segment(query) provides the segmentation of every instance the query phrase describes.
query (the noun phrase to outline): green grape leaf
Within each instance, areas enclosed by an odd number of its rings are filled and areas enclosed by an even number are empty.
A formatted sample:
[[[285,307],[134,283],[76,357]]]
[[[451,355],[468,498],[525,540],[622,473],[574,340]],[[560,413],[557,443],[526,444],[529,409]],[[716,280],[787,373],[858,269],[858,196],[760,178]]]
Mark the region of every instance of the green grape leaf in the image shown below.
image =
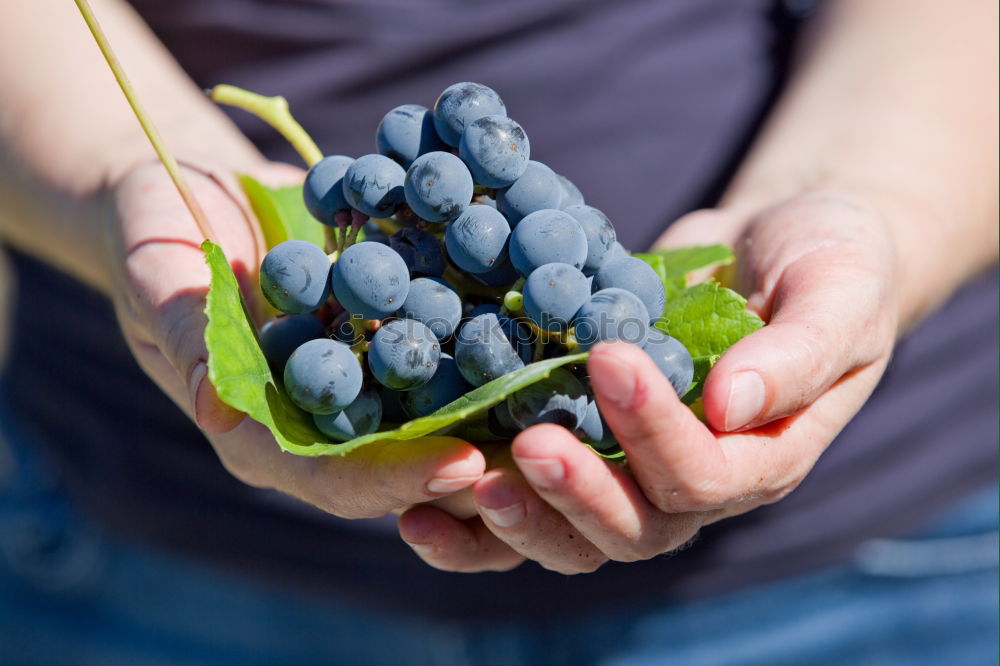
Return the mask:
[[[513,393],[529,385],[548,377],[553,369],[567,364],[584,362],[589,354],[579,353],[528,364],[523,368],[503,376],[473,390],[429,415],[406,423],[393,430],[357,438],[346,444],[358,445],[378,440],[391,439],[404,440],[413,439],[434,433],[446,432],[449,427],[499,403]]]
[[[223,402],[247,414],[270,429],[281,447],[286,451],[311,450],[315,446],[322,447],[326,439],[316,428],[308,414],[297,408],[288,398],[280,385],[275,382],[258,341],[255,327],[246,309],[237,281],[221,248],[206,240],[202,245],[211,274],[211,283],[206,302],[206,313],[208,320],[204,336],[208,352],[209,378]]]
[[[324,236],[323,225],[314,219],[308,212],[303,202],[301,185],[273,188],[264,185],[250,176],[241,173],[239,180],[262,230],[268,248],[290,239],[305,240],[324,247]]]
[[[755,314],[745,309],[746,300],[736,292],[710,280],[688,288],[666,306],[662,318],[654,325],[659,329],[676,338],[685,346],[694,358],[721,355],[735,342],[763,326],[763,321]]]
[[[206,240],[202,245],[211,274],[211,284],[206,306],[208,321],[205,333],[208,356],[209,377],[223,401],[266,426],[284,451],[302,456],[342,455],[360,446],[384,440],[412,440],[423,436],[445,432],[468,420],[474,426],[473,418],[517,391],[548,376],[553,369],[563,365],[586,361],[586,352],[534,363],[479,387],[433,413],[390,430],[356,438],[344,443],[332,443],[314,426],[311,416],[294,405],[274,379],[259,344],[254,325],[246,309],[237,281],[221,248]]]
[[[682,278],[690,272],[700,269],[718,265],[727,265],[733,262],[735,258],[732,251],[728,246],[718,244],[706,246],[694,246],[656,251],[651,254],[661,257],[663,261],[663,272],[661,276],[664,280],[672,278]]]
[[[704,381],[710,370],[721,357],[720,354],[693,357],[694,369],[694,373],[691,386],[682,398],[682,401],[689,406],[702,396],[702,392]]]

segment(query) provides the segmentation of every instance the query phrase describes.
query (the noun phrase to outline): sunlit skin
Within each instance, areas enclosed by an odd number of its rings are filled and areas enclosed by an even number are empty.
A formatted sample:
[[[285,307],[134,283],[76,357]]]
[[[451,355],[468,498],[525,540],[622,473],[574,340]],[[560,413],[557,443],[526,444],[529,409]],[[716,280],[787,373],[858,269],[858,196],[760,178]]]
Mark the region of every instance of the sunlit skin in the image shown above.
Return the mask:
[[[739,263],[722,278],[743,292],[769,325],[735,345],[712,370],[703,389],[706,424],[696,420],[641,350],[620,343],[595,346],[588,365],[600,406],[630,459],[628,467],[608,465],[559,427],[540,425],[524,431],[509,445],[483,451],[454,438],[436,437],[401,456],[378,444],[341,458],[311,459],[282,454],[265,428],[220,403],[206,378],[203,309],[209,274],[198,246],[203,239],[139,130],[72,4],[1,3],[0,23],[0,234],[8,242],[104,291],[113,300],[125,336],[144,371],[201,427],[227,469],[247,484],[278,489],[337,515],[359,519],[399,512],[401,536],[432,566],[455,571],[505,570],[528,559],[565,573],[593,571],[605,561],[649,558],[686,542],[703,525],[779,499],[793,490],[878,383],[895,340],[970,277],[997,261],[997,138],[996,3],[970,1],[961,12],[935,1],[828,1],[790,86],[717,209],[694,213],[672,225],[660,244],[674,246],[722,242],[734,245]],[[137,88],[181,163],[251,303],[256,299],[252,276],[262,256],[262,239],[230,174],[245,171],[272,185],[302,181],[302,169],[267,163],[176,65],[121,0],[97,0],[92,4]]]

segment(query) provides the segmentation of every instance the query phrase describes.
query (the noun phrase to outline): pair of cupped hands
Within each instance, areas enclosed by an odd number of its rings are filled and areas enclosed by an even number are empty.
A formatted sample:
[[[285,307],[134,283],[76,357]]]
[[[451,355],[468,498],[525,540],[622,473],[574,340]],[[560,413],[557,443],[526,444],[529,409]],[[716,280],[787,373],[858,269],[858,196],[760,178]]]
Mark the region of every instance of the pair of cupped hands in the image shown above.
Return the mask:
[[[895,245],[878,211],[864,199],[839,191],[811,191],[765,206],[729,206],[690,213],[671,225],[659,243],[666,246],[730,243],[739,260],[727,278],[768,325],[735,344],[710,371],[703,393],[705,424],[680,402],[668,381],[640,348],[623,342],[601,343],[592,349],[587,365],[599,407],[627,455],[628,465],[608,464],[561,427],[544,423],[521,432],[511,443],[479,448],[453,437],[432,437],[409,443],[371,444],[342,457],[305,458],[283,453],[265,427],[220,402],[206,376],[203,309],[210,276],[199,246],[203,238],[162,166],[151,163],[135,168],[113,188],[109,230],[115,306],[124,335],[141,367],[203,431],[229,473],[252,486],[276,489],[343,518],[369,518],[397,512],[400,535],[425,562],[440,569],[467,572],[512,569],[527,559],[561,573],[591,572],[607,561],[643,560],[685,545],[702,526],[780,500],[805,478],[823,451],[867,399],[886,367],[898,329]],[[184,171],[239,279],[253,315],[258,315],[255,276],[264,251],[262,236],[230,172],[189,166]],[[287,165],[265,163],[247,172],[272,185],[302,182],[302,171]]]

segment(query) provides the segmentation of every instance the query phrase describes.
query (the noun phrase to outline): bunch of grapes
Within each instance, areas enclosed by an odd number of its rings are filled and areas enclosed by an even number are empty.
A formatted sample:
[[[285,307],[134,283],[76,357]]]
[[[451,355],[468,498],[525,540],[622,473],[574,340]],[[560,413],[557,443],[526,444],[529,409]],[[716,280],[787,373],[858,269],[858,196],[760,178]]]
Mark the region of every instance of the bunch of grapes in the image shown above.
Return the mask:
[[[411,103],[392,109],[377,126],[377,153],[359,157],[327,156],[309,170],[303,189],[305,206],[326,228],[326,248],[294,239],[273,247],[260,266],[260,285],[268,301],[285,315],[266,322],[259,334],[265,356],[293,403],[312,414],[318,429],[335,441],[345,441],[431,413],[478,387],[535,361],[588,350],[599,341],[621,339],[641,346],[681,395],[694,376],[692,358],[681,343],[651,326],[665,306],[665,289],[656,271],[618,244],[614,227],[601,211],[586,204],[578,188],[541,162],[530,160],[530,140],[492,88],[467,81],[449,86],[431,109]],[[599,451],[617,446],[590,393],[585,364],[557,367],[547,378],[514,393],[489,411],[489,430],[498,438],[509,437],[534,424],[548,422],[563,425]]]

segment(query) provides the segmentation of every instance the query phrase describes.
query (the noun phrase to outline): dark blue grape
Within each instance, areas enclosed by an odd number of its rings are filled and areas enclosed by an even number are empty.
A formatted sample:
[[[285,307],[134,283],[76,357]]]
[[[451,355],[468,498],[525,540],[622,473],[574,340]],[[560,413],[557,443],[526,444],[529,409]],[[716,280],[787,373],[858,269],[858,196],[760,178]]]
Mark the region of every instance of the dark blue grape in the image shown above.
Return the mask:
[[[541,265],[556,262],[569,264],[578,269],[582,268],[586,259],[588,250],[586,235],[578,222],[569,214],[553,209],[546,209],[532,213],[521,221],[511,233],[508,249],[510,259],[514,267],[521,275],[526,276]]]
[[[522,289],[525,313],[541,330],[557,332],[566,330],[582,305],[590,299],[590,284],[585,275],[573,266],[563,263],[551,263],[543,265],[531,272]]]
[[[326,225],[334,225],[334,216],[337,212],[350,210],[350,206],[343,192],[343,176],[354,161],[353,158],[341,155],[326,156],[308,171],[303,184],[303,197],[306,208],[314,218]]]
[[[460,328],[455,341],[455,359],[463,376],[472,386],[481,386],[492,380],[521,368],[530,361],[532,348],[525,342],[528,336],[520,325],[513,320],[492,314],[482,314],[471,319]]]
[[[584,197],[580,191],[574,183],[564,176],[556,173],[561,189],[561,198],[559,208],[564,210],[571,206],[584,204]]]
[[[398,424],[407,422],[411,418],[403,405],[402,399],[407,393],[387,388],[376,382],[374,386],[380,398],[383,411],[381,420],[385,423],[391,423]]]
[[[647,263],[636,257],[625,257],[603,262],[595,277],[594,288],[598,290],[610,288],[618,288],[627,290],[639,297],[642,301],[651,317],[656,318],[661,317],[666,301],[666,295],[664,286],[656,271]]]
[[[351,207],[370,217],[386,218],[393,214],[400,205],[404,203],[404,186],[405,172],[401,166],[389,158],[378,154],[370,154],[357,158],[343,176],[343,190],[345,198]]]
[[[649,317],[648,312],[640,299],[630,292],[616,287],[597,291],[579,310],[574,320],[574,334],[581,349],[588,352],[598,341],[613,340],[621,340],[642,346],[645,339],[648,327]]]
[[[472,307],[468,317],[472,318],[482,314],[491,314],[499,315],[501,308],[499,305],[492,303],[484,303]]]
[[[548,377],[519,390],[508,397],[507,404],[511,418],[523,429],[539,423],[553,423],[573,431],[577,429],[586,414],[587,406],[587,397],[585,389],[579,380],[564,368],[555,368]]]
[[[404,104],[389,111],[379,123],[376,134],[377,151],[400,164],[404,169],[408,168],[418,156],[434,151],[446,150],[447,146],[440,139],[434,127],[433,113],[424,106],[416,104]]]
[[[382,244],[366,241],[348,247],[334,265],[331,275],[331,281],[335,297],[344,308],[351,313],[367,319],[381,319],[396,311],[405,300],[409,286],[409,269],[398,253]]]
[[[419,217],[432,222],[452,220],[459,216],[470,202],[473,194],[473,181],[469,170],[461,159],[449,153],[436,151],[418,157],[405,173],[404,188],[406,202]]]
[[[357,334],[350,322],[351,316],[349,312],[345,311],[336,316],[330,326],[330,337],[351,346],[357,341]]]
[[[398,226],[405,228],[412,228],[417,227],[423,224],[423,220],[407,206],[401,206],[391,218]]]
[[[333,321],[328,328],[329,338],[338,340],[352,346],[357,342],[364,340],[370,340],[373,335],[373,331],[368,327],[360,327],[365,321],[360,319],[354,320],[359,326],[358,331],[351,322],[351,314],[345,310],[335,317]]]
[[[678,396],[683,396],[689,388],[694,376],[694,366],[692,358],[686,347],[678,340],[658,330],[650,328],[647,334],[643,348],[672,385]]]
[[[604,452],[612,450],[618,446],[617,440],[601,414],[596,401],[590,400],[587,405],[586,412],[575,434],[583,441],[592,446],[595,450]]]
[[[475,182],[487,188],[504,188],[513,184],[524,172],[529,161],[530,145],[528,138],[519,124],[505,116],[483,116],[466,126],[459,145],[459,154],[468,167]]]
[[[467,207],[463,213],[448,226],[445,236],[445,243],[449,257],[460,268],[468,272],[480,274],[489,272],[496,267],[498,261],[502,262],[506,255],[506,243],[511,231],[507,220],[495,209],[485,205],[474,204]]]
[[[608,262],[613,260],[630,256],[628,252],[620,242],[615,241],[609,249],[604,258],[604,262]]]
[[[325,415],[315,414],[313,418],[315,424],[320,431],[334,441],[343,442],[375,432],[381,422],[382,414],[382,405],[379,397],[372,389],[362,391],[353,402],[341,411],[334,414]]]
[[[376,242],[386,245],[389,245],[389,237],[373,220],[369,219],[363,226],[361,231],[363,235],[359,235],[360,240]]]
[[[510,414],[506,401],[499,403],[489,410],[488,417],[488,427],[493,436],[511,439],[520,433],[521,429],[514,421]]]
[[[417,418],[428,415],[459,398],[473,388],[462,376],[453,357],[443,353],[440,358],[437,370],[429,382],[403,394],[402,401],[404,407],[411,418]]]
[[[272,370],[280,377],[283,373],[285,364],[290,356],[296,349],[307,341],[324,337],[324,328],[322,322],[311,314],[302,314],[277,317],[266,322],[259,331],[260,346]]]
[[[330,259],[322,249],[311,243],[299,240],[290,240],[278,244],[267,253],[261,265],[259,274],[261,290],[269,302],[277,309],[288,314],[304,314],[318,309],[329,296]]]
[[[453,147],[458,147],[463,133],[467,125],[484,116],[495,115],[506,116],[506,109],[498,94],[490,88],[481,84],[470,82],[455,83],[445,89],[438,98],[434,106],[434,123],[438,134],[445,143]]]
[[[362,385],[362,371],[358,360],[346,344],[323,338],[306,342],[294,351],[286,363],[283,376],[284,387],[290,399],[301,408],[315,414],[331,414],[339,411],[351,404],[360,392]]]
[[[421,277],[411,281],[407,297],[399,311],[398,316],[420,321],[432,331],[439,341],[443,341],[452,335],[458,326],[462,315],[462,306],[461,299],[451,286],[442,279]]]
[[[410,319],[395,319],[382,325],[372,339],[368,353],[368,364],[374,378],[384,386],[397,390],[410,390],[427,383],[435,373],[440,359],[440,344],[430,329],[420,322]]]
[[[520,276],[509,260],[509,257],[506,257],[488,272],[479,274],[470,274],[472,278],[484,285],[492,287],[508,287],[518,280]]]
[[[576,219],[586,235],[588,247],[587,257],[582,270],[584,274],[591,275],[595,274],[605,260],[612,247],[616,242],[616,234],[612,224],[604,213],[593,207],[585,205],[572,205],[562,210]]]
[[[414,228],[402,228],[389,238],[389,246],[400,255],[413,275],[440,276],[444,272],[446,264],[444,253],[441,243],[437,236],[429,232]]]
[[[562,190],[557,176],[549,167],[537,161],[529,160],[523,174],[510,186],[499,191],[496,201],[498,209],[505,215],[513,228],[526,216],[536,211],[546,209],[559,209],[562,199]]]

